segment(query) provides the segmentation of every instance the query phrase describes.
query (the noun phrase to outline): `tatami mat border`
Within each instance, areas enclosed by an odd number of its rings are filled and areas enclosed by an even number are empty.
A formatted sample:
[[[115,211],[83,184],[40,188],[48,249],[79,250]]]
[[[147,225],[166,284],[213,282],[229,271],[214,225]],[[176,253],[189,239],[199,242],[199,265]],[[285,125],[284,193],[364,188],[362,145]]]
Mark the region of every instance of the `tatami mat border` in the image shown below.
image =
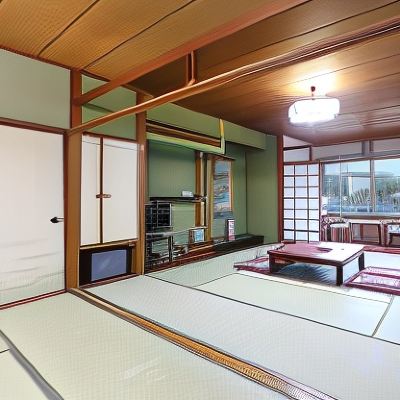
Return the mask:
[[[294,400],[334,400],[334,398],[326,394],[290,379],[278,373],[261,368],[248,363],[207,345],[191,339],[158,324],[133,313],[116,306],[88,292],[78,289],[70,289],[69,292],[99,308],[127,321],[147,331],[173,343],[199,356],[249,379],[261,385],[285,395]]]

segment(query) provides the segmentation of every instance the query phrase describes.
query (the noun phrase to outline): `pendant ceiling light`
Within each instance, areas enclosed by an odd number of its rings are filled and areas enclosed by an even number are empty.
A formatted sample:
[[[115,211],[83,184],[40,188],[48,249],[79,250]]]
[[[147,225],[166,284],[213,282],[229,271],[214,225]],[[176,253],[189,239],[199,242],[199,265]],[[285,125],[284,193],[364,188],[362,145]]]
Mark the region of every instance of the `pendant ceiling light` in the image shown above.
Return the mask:
[[[289,108],[288,114],[291,124],[298,124],[324,122],[334,119],[338,115],[340,107],[340,103],[338,99],[334,98],[320,96],[315,96],[315,86],[311,86],[311,97],[299,100],[292,104]]]

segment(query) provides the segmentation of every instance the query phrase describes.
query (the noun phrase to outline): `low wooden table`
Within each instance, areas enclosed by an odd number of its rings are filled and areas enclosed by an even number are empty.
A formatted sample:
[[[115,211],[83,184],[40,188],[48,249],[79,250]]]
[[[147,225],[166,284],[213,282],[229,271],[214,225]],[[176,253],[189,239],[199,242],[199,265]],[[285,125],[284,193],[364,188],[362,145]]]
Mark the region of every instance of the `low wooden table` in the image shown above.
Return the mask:
[[[277,259],[284,261],[301,262],[308,264],[326,265],[336,267],[337,272],[336,285],[340,286],[343,282],[343,266],[358,258],[359,271],[365,268],[363,245],[331,242],[319,242],[317,243],[303,243],[287,244],[280,249],[268,251],[270,259],[270,273],[278,272],[282,268],[282,264],[276,262]]]

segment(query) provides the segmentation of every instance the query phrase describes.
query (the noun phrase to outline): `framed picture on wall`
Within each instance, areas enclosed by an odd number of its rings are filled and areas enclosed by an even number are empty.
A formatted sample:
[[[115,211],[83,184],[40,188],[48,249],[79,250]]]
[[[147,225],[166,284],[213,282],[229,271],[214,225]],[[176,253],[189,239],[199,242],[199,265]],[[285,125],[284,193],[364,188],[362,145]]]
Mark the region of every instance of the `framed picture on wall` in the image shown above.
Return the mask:
[[[214,218],[223,218],[232,214],[233,195],[232,184],[232,160],[230,159],[219,157],[215,157],[213,161],[213,172],[212,170],[213,183],[212,187],[213,193],[213,208]]]

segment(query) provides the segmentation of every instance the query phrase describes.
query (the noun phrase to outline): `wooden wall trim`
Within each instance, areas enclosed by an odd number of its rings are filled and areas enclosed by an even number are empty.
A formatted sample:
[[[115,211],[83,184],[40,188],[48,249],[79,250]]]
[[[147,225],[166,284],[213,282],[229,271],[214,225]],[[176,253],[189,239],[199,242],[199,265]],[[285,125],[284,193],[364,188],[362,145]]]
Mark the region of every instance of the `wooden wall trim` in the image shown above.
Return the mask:
[[[145,258],[145,244],[146,239],[145,230],[145,206],[147,198],[147,157],[146,120],[146,112],[143,112],[136,115],[136,138],[138,145],[138,222],[139,226],[138,233],[138,239],[136,243],[135,256],[135,263],[131,272],[137,274],[144,274]],[[137,93],[137,102],[139,103],[144,101],[145,97],[143,94]]]
[[[384,36],[397,33],[400,29],[400,17],[396,16],[382,22],[348,33],[321,40],[305,46],[300,47],[279,56],[240,67],[205,80],[170,92],[159,96],[139,104],[87,122],[69,130],[69,134],[80,132],[91,129],[127,115],[136,114],[140,113],[169,102],[175,102],[197,94],[204,93],[208,91],[232,82],[246,76],[263,72],[273,71],[283,67],[293,65],[303,61],[309,60],[371,40]]]
[[[203,184],[204,182],[203,154],[203,153],[197,150],[195,153],[195,194],[197,195],[204,196]],[[198,201],[195,205],[195,226],[201,226],[205,224],[205,221],[203,221],[202,214],[204,204]]]
[[[26,121],[22,121],[1,117],[0,118],[0,125],[4,125],[17,128],[26,129],[43,132],[49,133],[60,134],[64,134],[68,131],[67,130],[62,128],[54,127],[40,124]]]
[[[193,142],[204,144],[216,147],[221,147],[221,140],[216,138],[209,137],[201,133],[182,128],[152,120],[147,120],[146,128],[148,132],[169,137],[173,137],[185,140],[189,140]]]
[[[65,151],[66,157],[65,161],[66,165],[66,208],[65,219],[66,223],[65,252],[65,283],[67,289],[78,287],[79,283],[79,263],[80,241],[81,196],[81,149],[82,133],[66,136],[66,147]],[[71,99],[81,92],[81,86],[82,78],[80,72],[72,70],[71,73]],[[81,107],[74,105],[71,100],[70,122],[72,127],[82,124],[82,114]]]
[[[280,243],[283,239],[283,180],[284,158],[283,136],[277,136],[277,169],[278,177],[277,175],[278,191],[278,240]]]
[[[295,381],[285,376],[271,370],[265,369],[249,363],[204,343],[189,338],[157,323],[135,313],[126,311],[119,307],[88,292],[83,291],[79,289],[71,289],[70,293],[115,316],[133,324],[146,331],[170,342],[194,354],[225,368],[230,370],[267,388],[284,394],[295,400],[334,400],[334,398],[326,394]]]

